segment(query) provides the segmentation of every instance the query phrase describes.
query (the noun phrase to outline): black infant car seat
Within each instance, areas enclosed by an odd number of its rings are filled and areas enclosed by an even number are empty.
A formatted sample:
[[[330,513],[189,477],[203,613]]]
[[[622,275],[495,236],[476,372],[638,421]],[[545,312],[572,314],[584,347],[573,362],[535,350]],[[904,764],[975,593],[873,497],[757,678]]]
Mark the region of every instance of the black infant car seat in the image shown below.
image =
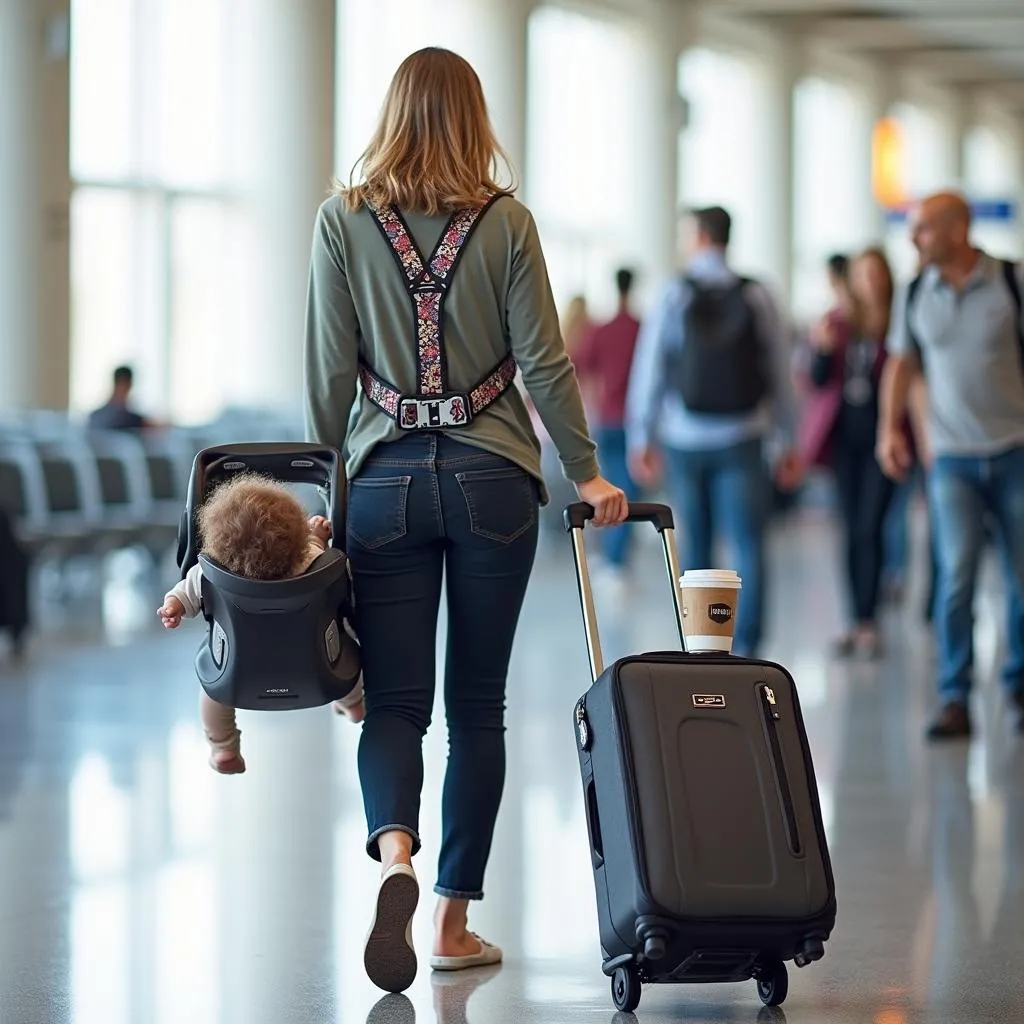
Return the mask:
[[[211,698],[230,707],[253,710],[288,710],[321,706],[345,697],[357,682],[360,672],[359,647],[343,627],[353,608],[348,561],[339,546],[345,535],[345,483],[341,455],[335,448],[310,444],[247,443],[216,446],[199,451],[193,464],[186,507],[180,524],[177,561],[183,578],[197,562],[202,567],[202,611],[209,628],[194,662],[202,687]],[[215,485],[240,472],[255,472],[285,483],[307,483],[324,487],[327,493],[327,516],[332,526],[332,545],[300,576],[286,580],[257,581],[232,574],[202,552],[196,513]]]

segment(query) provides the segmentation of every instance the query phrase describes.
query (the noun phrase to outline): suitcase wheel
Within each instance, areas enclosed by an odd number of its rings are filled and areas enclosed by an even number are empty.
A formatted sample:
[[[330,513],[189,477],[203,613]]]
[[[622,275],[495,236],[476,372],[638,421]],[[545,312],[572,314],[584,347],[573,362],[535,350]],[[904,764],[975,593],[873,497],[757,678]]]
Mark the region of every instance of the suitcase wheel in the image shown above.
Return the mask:
[[[611,985],[613,1001],[617,1010],[626,1013],[631,1013],[638,1007],[641,997],[642,986],[639,971],[635,966],[629,965],[616,968],[611,979]]]
[[[757,988],[760,999],[767,1006],[780,1006],[786,998],[788,993],[788,973],[785,963],[780,961],[768,964],[759,971],[757,978]]]

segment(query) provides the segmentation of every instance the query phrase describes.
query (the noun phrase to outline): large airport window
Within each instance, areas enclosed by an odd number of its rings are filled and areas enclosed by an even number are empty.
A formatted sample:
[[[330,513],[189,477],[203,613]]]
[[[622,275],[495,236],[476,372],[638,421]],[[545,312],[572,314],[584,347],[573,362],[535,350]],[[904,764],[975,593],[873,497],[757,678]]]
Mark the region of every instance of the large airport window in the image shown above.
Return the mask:
[[[237,302],[228,285],[232,278],[227,262],[232,243],[225,235],[238,225],[236,169],[243,143],[239,129],[228,117],[238,86],[237,6],[228,0],[72,0],[71,165],[75,188],[72,201],[72,407],[83,411],[105,400],[111,368],[123,361],[135,364],[139,406],[160,417],[172,411],[176,420],[209,414],[224,398],[203,385],[189,389],[181,385],[181,366],[195,366],[194,353],[208,350],[212,339],[230,347],[229,330],[238,323],[227,313]]]

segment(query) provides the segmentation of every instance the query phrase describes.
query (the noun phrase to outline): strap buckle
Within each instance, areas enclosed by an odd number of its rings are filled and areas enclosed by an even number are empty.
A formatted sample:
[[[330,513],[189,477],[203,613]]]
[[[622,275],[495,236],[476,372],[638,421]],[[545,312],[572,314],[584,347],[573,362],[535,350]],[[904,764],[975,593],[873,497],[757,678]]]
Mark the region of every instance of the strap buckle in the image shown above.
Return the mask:
[[[397,420],[400,427],[404,430],[433,429],[465,426],[472,418],[472,411],[468,395],[461,393],[451,393],[434,397],[405,397],[400,400]]]

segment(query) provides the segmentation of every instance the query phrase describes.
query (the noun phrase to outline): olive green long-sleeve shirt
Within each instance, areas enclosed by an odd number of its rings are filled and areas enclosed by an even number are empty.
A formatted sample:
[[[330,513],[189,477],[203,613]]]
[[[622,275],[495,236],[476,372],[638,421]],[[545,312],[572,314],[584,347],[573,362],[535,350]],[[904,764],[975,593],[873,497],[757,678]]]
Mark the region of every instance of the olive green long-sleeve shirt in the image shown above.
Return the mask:
[[[308,439],[345,450],[347,475],[352,479],[376,444],[396,440],[408,433],[366,398],[357,384],[360,359],[404,395],[417,391],[417,362],[413,306],[393,256],[369,210],[349,211],[338,196],[322,204],[315,224],[308,296],[305,353],[306,422]],[[508,195],[498,199],[478,223],[454,273],[444,308],[444,348],[451,390],[468,392],[511,350],[519,366],[523,382],[558,451],[568,480],[579,482],[593,478],[599,471],[574,370],[565,350],[535,222],[527,208]],[[517,388],[512,388],[464,427],[449,431],[454,438],[511,460],[542,482],[540,448],[524,399]],[[402,211],[423,258],[429,258],[448,218]]]

